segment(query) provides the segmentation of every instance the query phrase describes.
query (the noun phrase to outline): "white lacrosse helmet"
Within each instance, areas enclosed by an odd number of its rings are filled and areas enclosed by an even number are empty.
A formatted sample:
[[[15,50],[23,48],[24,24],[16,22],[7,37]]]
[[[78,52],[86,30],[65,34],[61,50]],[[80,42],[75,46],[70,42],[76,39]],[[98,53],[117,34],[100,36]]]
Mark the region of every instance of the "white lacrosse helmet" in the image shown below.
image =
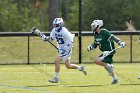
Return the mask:
[[[103,20],[94,20],[91,25],[91,29],[92,31],[95,30],[96,26],[97,27],[101,28],[99,27],[103,26]]]
[[[53,25],[56,30],[57,30],[64,25],[64,22],[62,18],[55,18],[53,21]]]

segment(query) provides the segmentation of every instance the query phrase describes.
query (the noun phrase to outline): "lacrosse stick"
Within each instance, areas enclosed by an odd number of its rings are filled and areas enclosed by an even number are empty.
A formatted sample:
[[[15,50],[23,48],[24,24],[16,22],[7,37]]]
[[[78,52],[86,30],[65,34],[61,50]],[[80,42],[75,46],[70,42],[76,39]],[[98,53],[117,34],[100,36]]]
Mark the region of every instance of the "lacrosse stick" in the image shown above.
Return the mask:
[[[46,39],[48,38],[45,36],[46,35],[37,29],[39,28],[33,27],[31,31],[32,34],[36,34],[41,37],[44,41],[48,41],[52,46],[58,50],[58,49],[53,43]]]
[[[120,46],[118,46],[118,47],[106,53],[105,56],[103,53],[103,57],[100,58],[104,58],[103,59],[109,55],[113,52],[122,47]]]
[[[118,49],[122,47],[120,46],[118,46],[118,47],[109,52],[109,54]]]

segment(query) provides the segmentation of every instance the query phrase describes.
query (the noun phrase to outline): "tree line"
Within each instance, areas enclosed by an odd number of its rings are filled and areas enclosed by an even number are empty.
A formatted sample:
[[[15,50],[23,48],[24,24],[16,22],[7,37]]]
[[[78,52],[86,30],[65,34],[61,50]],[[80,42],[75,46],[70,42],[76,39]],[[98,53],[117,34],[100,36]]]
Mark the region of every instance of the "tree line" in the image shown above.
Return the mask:
[[[9,31],[7,32],[21,31],[26,32],[30,31],[31,27],[33,26],[37,26],[40,30],[47,31],[51,30],[52,28],[52,24],[53,18],[57,17],[61,17],[64,19],[65,25],[69,30],[73,31],[77,31],[78,29],[78,25],[79,19],[78,21],[79,13],[79,0],[0,0],[0,31],[2,32]],[[140,0],[82,0],[82,30],[85,31],[89,31],[90,29],[90,25],[94,19],[101,19],[105,22],[103,27],[108,29],[111,30],[126,30],[131,26],[133,26],[136,30],[140,30],[140,5],[139,7]]]

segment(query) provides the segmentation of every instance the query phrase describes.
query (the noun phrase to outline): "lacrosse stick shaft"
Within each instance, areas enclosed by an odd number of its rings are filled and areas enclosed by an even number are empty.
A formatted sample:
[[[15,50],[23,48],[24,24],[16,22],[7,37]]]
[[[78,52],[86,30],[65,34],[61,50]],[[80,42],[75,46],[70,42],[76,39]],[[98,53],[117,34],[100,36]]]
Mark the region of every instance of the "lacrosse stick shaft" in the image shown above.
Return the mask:
[[[41,30],[36,29],[32,31],[32,33],[36,33],[39,37],[40,36],[44,41],[46,37],[45,34],[40,31]],[[57,45],[56,47],[53,43],[48,40],[47,40],[52,46],[58,50]]]
[[[120,48],[122,46],[118,46],[118,47],[109,52],[109,54],[116,50]]]
[[[108,55],[102,57],[103,59],[109,55],[113,52],[120,48],[121,46],[118,47],[109,52]]]
[[[47,42],[49,42],[52,46],[58,50],[58,49],[51,41],[47,40]],[[47,36],[43,35],[45,34],[41,32],[40,35],[40,37],[43,37],[41,35],[46,36],[44,38]]]
[[[52,46],[58,50],[58,49],[52,42],[48,41]]]

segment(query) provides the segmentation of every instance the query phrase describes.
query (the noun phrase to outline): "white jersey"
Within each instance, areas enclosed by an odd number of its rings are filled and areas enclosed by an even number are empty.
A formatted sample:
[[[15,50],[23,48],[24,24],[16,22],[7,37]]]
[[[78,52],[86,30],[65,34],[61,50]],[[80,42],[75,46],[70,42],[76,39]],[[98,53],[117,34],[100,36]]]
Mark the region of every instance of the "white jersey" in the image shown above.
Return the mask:
[[[72,34],[64,27],[59,28],[61,29],[55,30],[55,28],[51,31],[50,36],[50,37],[52,40],[56,39],[58,44],[58,48],[65,49],[65,47],[70,46],[71,46],[71,49],[73,45],[73,41],[75,34]]]

